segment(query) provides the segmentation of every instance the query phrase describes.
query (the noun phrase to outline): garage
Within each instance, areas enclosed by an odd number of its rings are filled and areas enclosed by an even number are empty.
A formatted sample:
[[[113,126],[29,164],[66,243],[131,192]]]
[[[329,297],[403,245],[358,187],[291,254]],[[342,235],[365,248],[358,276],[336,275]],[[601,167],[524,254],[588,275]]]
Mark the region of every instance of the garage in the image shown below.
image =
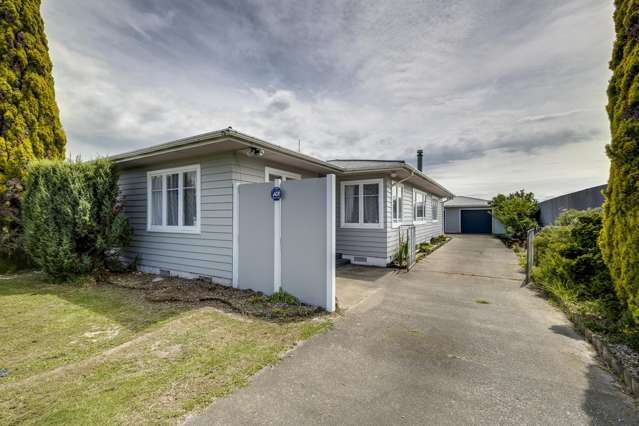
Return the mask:
[[[505,230],[503,224],[492,215],[488,200],[471,197],[461,196],[457,196],[444,202],[444,229],[446,234],[454,234],[458,233],[469,234],[504,234]]]
[[[485,210],[461,210],[461,233],[468,234],[488,234],[492,233],[492,217],[487,209]]]

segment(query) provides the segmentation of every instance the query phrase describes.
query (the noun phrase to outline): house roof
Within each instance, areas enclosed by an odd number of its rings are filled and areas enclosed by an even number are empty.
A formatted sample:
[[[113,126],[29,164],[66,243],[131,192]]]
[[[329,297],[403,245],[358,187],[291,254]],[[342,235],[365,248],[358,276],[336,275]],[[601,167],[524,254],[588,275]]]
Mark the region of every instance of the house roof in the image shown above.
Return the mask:
[[[342,168],[314,157],[279,146],[229,128],[206,133],[115,155],[108,158],[121,167],[126,168],[132,167],[185,157],[250,148],[262,148],[270,160],[285,161],[294,165],[302,164],[308,168],[310,164],[312,169],[318,169],[329,173],[340,172]]]
[[[471,197],[461,196],[456,196],[450,200],[449,200],[444,203],[444,207],[489,207],[489,200]]]
[[[344,170],[344,175],[383,173],[396,173],[398,180],[407,181],[421,189],[425,189],[437,195],[444,197],[453,197],[454,195],[447,189],[421,171],[402,160],[374,160],[338,159],[336,160],[329,160],[329,163],[335,164],[341,166]]]
[[[129,168],[196,156],[201,156],[224,152],[255,148],[263,150],[263,159],[277,161],[298,167],[312,170],[322,173],[333,173],[337,175],[355,175],[373,173],[398,173],[398,177],[407,180],[418,187],[422,187],[442,197],[453,197],[452,193],[434,180],[412,166],[403,161],[371,160],[338,160],[326,161],[279,146],[229,128],[173,141],[145,148],[114,155],[109,158],[121,168]]]

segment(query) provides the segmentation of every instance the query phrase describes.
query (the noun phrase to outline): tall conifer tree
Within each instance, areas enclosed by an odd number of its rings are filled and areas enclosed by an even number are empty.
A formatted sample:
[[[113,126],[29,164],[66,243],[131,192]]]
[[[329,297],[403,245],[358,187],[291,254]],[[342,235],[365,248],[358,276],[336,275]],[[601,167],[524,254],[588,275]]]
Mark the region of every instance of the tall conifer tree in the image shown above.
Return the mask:
[[[0,250],[16,246],[14,238],[19,235],[19,194],[22,188],[20,184],[29,161],[33,159],[63,159],[65,154],[66,137],[60,123],[58,107],[55,100],[51,61],[49,57],[47,41],[44,30],[44,25],[40,12],[40,0],[0,0]]]
[[[626,304],[636,320],[639,320],[639,0],[615,0],[616,9],[614,15],[616,34],[610,65],[613,75],[609,83],[608,92],[609,102],[607,108],[610,120],[612,142],[606,149],[611,162],[609,179],[604,207],[604,218],[603,227],[600,237],[600,245],[605,261],[609,268],[619,298]]]

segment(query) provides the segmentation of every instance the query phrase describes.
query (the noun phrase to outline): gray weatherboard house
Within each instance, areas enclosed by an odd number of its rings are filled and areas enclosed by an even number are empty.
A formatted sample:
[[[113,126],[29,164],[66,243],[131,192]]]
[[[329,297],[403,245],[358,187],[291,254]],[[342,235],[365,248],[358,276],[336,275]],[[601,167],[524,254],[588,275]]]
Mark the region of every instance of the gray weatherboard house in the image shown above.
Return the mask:
[[[402,161],[335,160],[325,161],[275,145],[228,128],[110,157],[120,170],[120,188],[125,201],[125,211],[135,231],[127,255],[131,258],[138,256],[138,269],[148,272],[169,274],[189,278],[205,278],[227,285],[234,284],[234,253],[238,258],[234,206],[236,188],[240,184],[300,180],[334,175],[334,200],[331,204],[334,212],[334,254],[357,264],[385,266],[393,259],[398,248],[399,225],[415,225],[417,243],[444,233],[442,201],[454,195],[418,169]],[[421,169],[421,151],[417,162]]]

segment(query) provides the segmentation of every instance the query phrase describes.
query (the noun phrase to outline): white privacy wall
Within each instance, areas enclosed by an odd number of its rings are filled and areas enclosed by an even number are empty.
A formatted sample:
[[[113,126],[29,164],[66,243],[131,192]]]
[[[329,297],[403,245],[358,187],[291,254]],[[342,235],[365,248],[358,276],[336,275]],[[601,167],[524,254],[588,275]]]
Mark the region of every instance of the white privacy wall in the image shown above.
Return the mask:
[[[335,175],[328,175],[327,177],[285,181],[280,183],[282,198],[278,201],[271,199],[271,191],[275,183],[238,184],[235,188],[236,226],[234,230],[236,244],[236,272],[233,285],[242,289],[251,289],[269,294],[282,289],[306,303],[322,307],[331,312],[335,307]]]

